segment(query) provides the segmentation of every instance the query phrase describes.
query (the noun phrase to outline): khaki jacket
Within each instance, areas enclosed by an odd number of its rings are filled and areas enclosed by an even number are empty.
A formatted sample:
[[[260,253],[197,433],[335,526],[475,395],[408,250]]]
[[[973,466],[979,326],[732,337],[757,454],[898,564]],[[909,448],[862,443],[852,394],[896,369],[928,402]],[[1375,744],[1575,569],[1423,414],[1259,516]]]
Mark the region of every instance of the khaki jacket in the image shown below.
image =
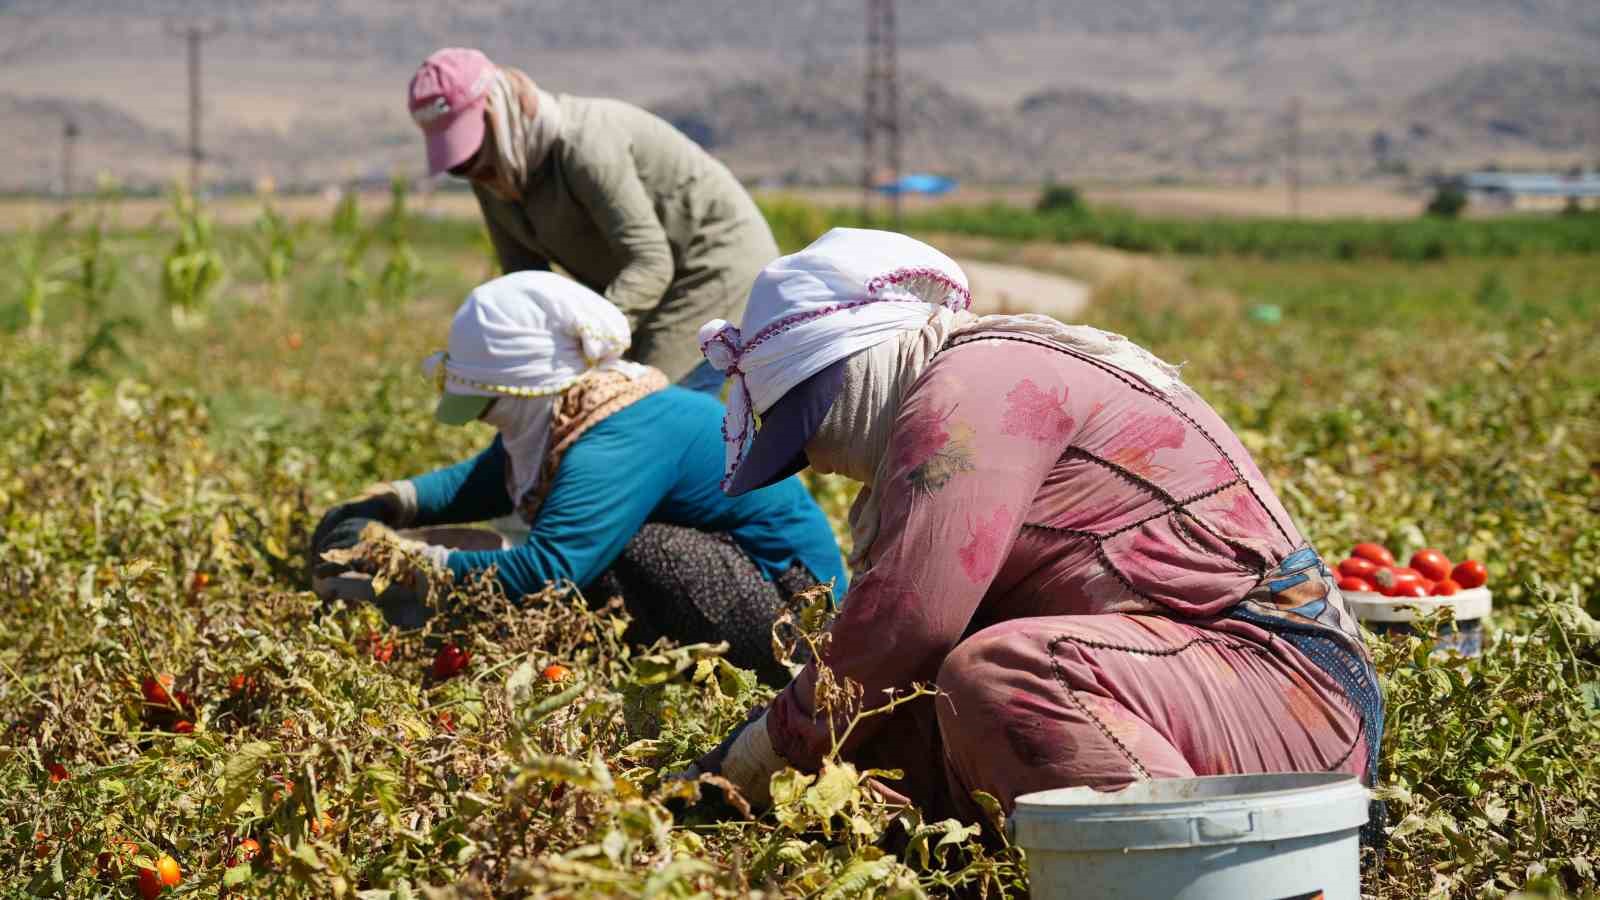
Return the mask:
[[[529,175],[522,203],[507,202],[481,186],[473,186],[504,272],[547,268],[553,263],[621,308],[633,329],[632,358],[660,369],[672,380],[679,380],[702,360],[696,332],[710,318],[740,322],[751,285],[762,267],[779,255],[777,245],[758,207],[729,170],[676,129],[655,115],[617,100],[560,96],[562,133],[543,164]]]

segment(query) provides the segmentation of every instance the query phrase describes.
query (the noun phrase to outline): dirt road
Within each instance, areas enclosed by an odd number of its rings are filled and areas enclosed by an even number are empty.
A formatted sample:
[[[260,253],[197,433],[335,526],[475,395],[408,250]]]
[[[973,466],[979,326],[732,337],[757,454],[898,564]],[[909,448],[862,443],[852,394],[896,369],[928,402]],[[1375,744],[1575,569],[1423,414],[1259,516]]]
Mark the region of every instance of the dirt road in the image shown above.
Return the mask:
[[[1088,301],[1090,291],[1086,284],[1071,278],[1026,267],[963,259],[958,261],[968,277],[973,295],[973,311],[980,314],[1033,312],[1048,315],[1064,322],[1074,321],[1081,313]]]

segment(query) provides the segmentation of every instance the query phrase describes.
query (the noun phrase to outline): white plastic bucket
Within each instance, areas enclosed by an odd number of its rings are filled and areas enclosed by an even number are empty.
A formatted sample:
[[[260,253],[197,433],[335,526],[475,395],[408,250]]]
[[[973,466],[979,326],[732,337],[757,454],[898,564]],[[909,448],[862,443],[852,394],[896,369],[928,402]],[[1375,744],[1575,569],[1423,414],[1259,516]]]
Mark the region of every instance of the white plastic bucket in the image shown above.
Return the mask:
[[[1417,598],[1384,596],[1376,592],[1342,591],[1349,611],[1370,630],[1379,634],[1414,634],[1412,622],[1446,607],[1453,610],[1454,623],[1441,628],[1436,647],[1437,651],[1455,650],[1464,656],[1472,657],[1481,654],[1483,638],[1482,621],[1492,612],[1492,594],[1487,587],[1460,590],[1454,595]]]
[[[1167,779],[1138,782],[1118,792],[1104,793],[1083,787],[1058,789],[1018,796],[1010,823],[1015,843],[1026,850],[1032,898],[1050,898],[1170,898],[1180,900],[1360,900],[1359,830],[1368,818],[1369,793],[1354,776],[1328,773],[1286,773]]]

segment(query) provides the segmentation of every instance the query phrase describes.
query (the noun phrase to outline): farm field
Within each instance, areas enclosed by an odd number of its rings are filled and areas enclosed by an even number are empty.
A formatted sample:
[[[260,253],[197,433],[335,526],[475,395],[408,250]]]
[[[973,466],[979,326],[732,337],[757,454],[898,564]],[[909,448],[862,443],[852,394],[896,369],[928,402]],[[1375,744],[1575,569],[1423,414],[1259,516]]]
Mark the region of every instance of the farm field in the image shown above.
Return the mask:
[[[137,896],[138,869],[169,855],[182,871],[174,896],[429,898],[525,896],[1026,896],[1023,859],[995,833],[885,805],[837,760],[817,776],[782,773],[774,811],[752,819],[665,778],[713,745],[768,692],[705,646],[626,648],[619,611],[555,588],[517,608],[481,584],[456,585],[441,616],[420,633],[390,632],[373,609],[324,609],[307,589],[303,549],[322,509],[376,480],[421,473],[480,449],[489,432],[436,425],[420,359],[444,343],[451,310],[494,266],[476,221],[421,218],[401,191],[389,203],[345,204],[303,219],[236,208],[214,226],[203,212],[83,206],[69,219],[0,234],[0,724],[0,896]],[[1330,560],[1371,539],[1406,555],[1424,545],[1485,561],[1497,601],[1487,653],[1470,662],[1430,656],[1427,636],[1374,643],[1388,702],[1381,789],[1390,810],[1388,855],[1364,877],[1371,897],[1594,896],[1600,874],[1600,467],[1600,223],[1592,219],[1233,225],[1142,220],[1125,213],[1058,218],[993,208],[919,212],[907,223],[958,256],[1049,270],[1090,286],[1086,322],[1129,335],[1171,361],[1239,432],[1305,532]],[[787,199],[767,206],[782,244],[794,248],[842,215]],[[446,642],[471,652],[465,672],[441,678],[432,662]],[[843,482],[813,484],[837,522],[849,498]]]

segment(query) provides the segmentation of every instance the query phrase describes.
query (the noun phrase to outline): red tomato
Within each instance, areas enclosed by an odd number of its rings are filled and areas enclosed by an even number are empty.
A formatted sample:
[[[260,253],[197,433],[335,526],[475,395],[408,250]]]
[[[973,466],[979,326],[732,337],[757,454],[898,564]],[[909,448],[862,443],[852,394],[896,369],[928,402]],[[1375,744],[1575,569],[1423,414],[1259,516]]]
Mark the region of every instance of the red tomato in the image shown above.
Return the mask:
[[[141,687],[145,701],[149,704],[157,706],[169,706],[172,701],[171,691],[176,677],[170,673],[162,673],[152,677],[146,677],[143,681]]]
[[[1379,568],[1378,564],[1368,559],[1357,557],[1350,557],[1339,563],[1338,570],[1341,575],[1370,580]]]
[[[51,783],[59,783],[70,779],[70,773],[60,762],[52,762],[47,767]]]
[[[471,653],[458,647],[452,643],[446,643],[437,652],[432,665],[432,671],[435,678],[442,679],[451,677],[465,669],[470,661]]]
[[[173,728],[174,732],[181,734],[191,734],[194,730],[194,725],[191,721],[185,720],[180,720],[174,724]]]
[[[1456,594],[1461,590],[1461,586],[1455,580],[1448,578],[1439,581],[1430,592],[1430,596],[1448,596]]]
[[[1486,568],[1481,562],[1469,559],[1456,565],[1451,573],[1451,578],[1464,588],[1475,588],[1483,586],[1486,582],[1487,576]]]
[[[181,881],[181,870],[179,864],[169,855],[163,855],[157,861],[157,872],[163,885],[171,887],[177,886]]]
[[[1376,588],[1371,582],[1364,578],[1345,575],[1338,578],[1337,584],[1341,591],[1375,592]]]
[[[1392,593],[1386,592],[1387,595],[1398,597],[1424,597],[1428,596],[1428,590],[1419,582],[1414,582],[1408,581],[1397,586]]]
[[[1436,582],[1448,578],[1451,568],[1451,564],[1448,558],[1438,550],[1430,548],[1426,548],[1416,552],[1411,558],[1409,565],[1428,579]]]
[[[1398,596],[1397,589],[1411,584],[1421,588],[1422,577],[1412,569],[1391,566],[1378,569],[1372,580],[1382,594],[1389,596]]]
[[[385,663],[391,661],[395,650],[395,644],[393,640],[385,640],[382,634],[374,630],[369,630],[366,639],[369,653],[376,662]]]
[[[544,681],[548,683],[553,683],[563,681],[570,677],[570,670],[562,664],[551,664],[544,669],[541,676]]]
[[[161,894],[166,888],[162,881],[161,875],[154,869],[146,868],[140,868],[138,878],[138,890],[143,900],[153,900]]]
[[[1360,543],[1353,548],[1351,555],[1355,557],[1367,559],[1381,566],[1385,565],[1392,566],[1396,561],[1393,555],[1386,547],[1375,543]]]
[[[261,845],[255,838],[244,838],[238,845],[232,857],[231,865],[236,865],[253,861],[261,853]]]

